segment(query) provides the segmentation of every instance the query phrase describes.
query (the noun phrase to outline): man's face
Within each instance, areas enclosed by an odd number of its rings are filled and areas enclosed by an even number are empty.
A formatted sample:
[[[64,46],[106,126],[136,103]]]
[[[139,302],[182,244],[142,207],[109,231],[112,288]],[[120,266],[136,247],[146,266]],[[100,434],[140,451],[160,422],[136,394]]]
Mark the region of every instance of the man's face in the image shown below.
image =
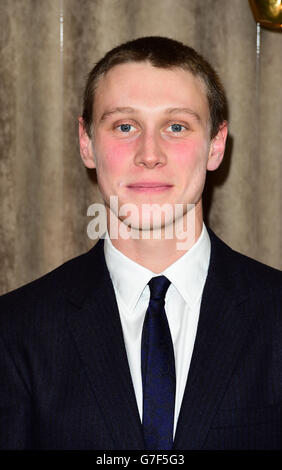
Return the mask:
[[[140,209],[142,204],[194,204],[198,205],[201,200],[207,169],[213,170],[219,166],[223,155],[226,133],[219,135],[211,141],[210,136],[210,118],[205,86],[201,79],[180,68],[166,69],[156,68],[145,62],[118,65],[111,69],[99,82],[95,95],[92,144],[87,147],[87,158],[83,158],[87,167],[96,167],[99,187],[107,208],[109,206],[110,196],[118,196],[119,207],[126,203],[134,204]]]

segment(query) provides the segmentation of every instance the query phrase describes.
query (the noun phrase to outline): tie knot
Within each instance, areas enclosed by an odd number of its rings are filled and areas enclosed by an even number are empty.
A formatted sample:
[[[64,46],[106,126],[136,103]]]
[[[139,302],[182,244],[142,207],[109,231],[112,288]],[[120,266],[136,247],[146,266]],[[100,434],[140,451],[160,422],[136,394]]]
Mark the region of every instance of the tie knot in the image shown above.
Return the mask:
[[[156,276],[158,277],[153,277],[149,282],[148,284],[150,289],[150,299],[160,300],[164,300],[166,293],[171,282],[164,276]]]

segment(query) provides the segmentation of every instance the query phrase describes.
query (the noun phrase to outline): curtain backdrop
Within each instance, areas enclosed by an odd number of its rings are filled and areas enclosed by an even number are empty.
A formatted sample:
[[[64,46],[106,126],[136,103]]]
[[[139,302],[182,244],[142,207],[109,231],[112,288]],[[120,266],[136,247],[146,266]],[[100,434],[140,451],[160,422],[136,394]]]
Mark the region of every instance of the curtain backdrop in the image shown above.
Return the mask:
[[[90,204],[100,201],[94,174],[86,170],[80,161],[77,133],[77,118],[81,111],[81,98],[86,75],[95,62],[109,49],[122,42],[144,35],[164,35],[181,41],[195,48],[211,62],[222,77],[229,101],[230,134],[224,163],[217,172],[209,174],[205,197],[206,219],[213,230],[235,249],[275,267],[282,268],[282,144],[281,121],[282,33],[261,30],[259,55],[256,49],[256,25],[247,0],[0,0],[0,212],[1,217],[0,238],[0,292],[4,293],[36,278],[91,247],[95,242],[88,238],[86,229],[91,218],[87,217],[87,209]]]

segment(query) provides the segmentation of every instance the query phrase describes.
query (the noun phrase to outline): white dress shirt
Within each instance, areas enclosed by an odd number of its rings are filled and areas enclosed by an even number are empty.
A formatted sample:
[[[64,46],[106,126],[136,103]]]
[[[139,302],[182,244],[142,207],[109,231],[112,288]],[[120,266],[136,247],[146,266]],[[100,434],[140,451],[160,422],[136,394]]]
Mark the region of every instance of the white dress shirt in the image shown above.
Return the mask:
[[[119,310],[127,355],[140,417],[142,422],[142,405],[141,348],[141,339],[143,324],[150,297],[150,292],[148,284],[151,278],[160,275],[166,276],[171,282],[165,298],[165,308],[173,342],[175,358],[176,378],[176,389],[174,427],[175,432],[193,350],[199,316],[202,294],[207,275],[210,257],[210,239],[204,223],[200,237],[190,250],[161,273],[154,273],[130,259],[113,246],[108,234],[105,236],[104,250],[106,262],[113,284]]]

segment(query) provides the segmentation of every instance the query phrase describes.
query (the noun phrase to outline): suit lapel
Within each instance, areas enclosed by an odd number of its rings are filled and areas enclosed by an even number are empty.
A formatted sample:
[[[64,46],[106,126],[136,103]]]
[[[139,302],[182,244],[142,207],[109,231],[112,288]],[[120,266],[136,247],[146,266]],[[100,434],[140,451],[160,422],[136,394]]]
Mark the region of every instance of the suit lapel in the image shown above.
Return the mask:
[[[113,287],[106,266],[103,253],[103,245],[101,241],[92,251],[87,261],[89,265],[85,270],[90,276],[91,282],[87,281],[88,276],[83,275],[86,282],[83,288],[72,293],[72,308],[68,316],[67,321],[74,337],[81,360],[84,366],[95,397],[107,424],[114,443],[114,447],[118,449],[144,449],[144,444],[141,425],[124,343],[121,323]]]
[[[203,294],[198,327],[193,354],[176,431],[174,449],[202,449],[213,418],[220,404],[239,354],[245,341],[253,316],[246,309],[246,301],[248,293],[244,284],[237,259],[231,249],[227,247],[210,231],[212,246],[210,266]]]

